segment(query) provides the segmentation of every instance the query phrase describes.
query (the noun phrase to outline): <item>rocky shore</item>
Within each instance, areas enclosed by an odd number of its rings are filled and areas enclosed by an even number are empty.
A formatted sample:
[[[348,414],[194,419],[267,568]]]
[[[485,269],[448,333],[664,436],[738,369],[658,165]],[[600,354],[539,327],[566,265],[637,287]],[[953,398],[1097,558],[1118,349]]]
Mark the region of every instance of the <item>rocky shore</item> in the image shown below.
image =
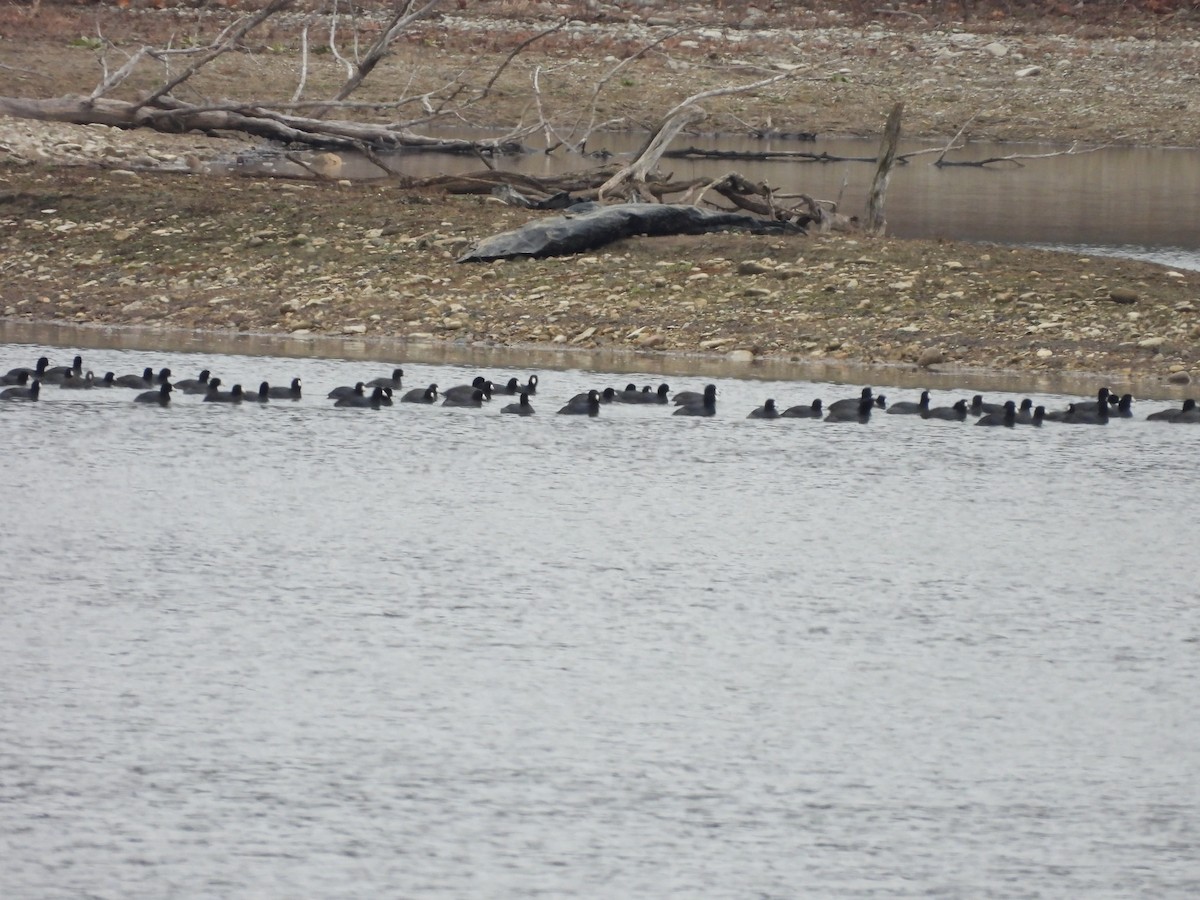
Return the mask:
[[[832,235],[785,238],[731,234],[625,241],[601,251],[564,259],[467,265],[454,261],[474,241],[522,223],[530,214],[485,198],[419,194],[387,183],[287,182],[204,175],[207,160],[231,150],[227,140],[7,119],[0,142],[0,316],[13,323],[54,322],[289,335],[338,335],[473,347],[555,347],[644,353],[648,367],[664,354],[707,354],[737,361],[820,361],[960,371],[1093,374],[1172,397],[1200,371],[1200,274],[1138,262],[977,245]],[[873,127],[890,97],[911,96],[909,133],[946,134],[976,114],[980,137],[1129,137],[1130,142],[1165,144],[1200,140],[1195,62],[1200,45],[1189,32],[1164,38],[903,31],[876,24],[842,31],[770,29],[780,41],[806,41],[793,58],[821,60],[807,104],[790,94],[785,112],[768,97],[743,98],[713,107],[715,123],[769,119],[771,126],[855,132],[852,122]],[[750,32],[726,30],[701,35],[638,75],[646,119],[661,105],[728,73]],[[56,84],[36,87],[44,97],[83,88],[84,74],[65,66]],[[36,64],[31,58],[0,72],[0,94],[32,89],[13,70]],[[437,59],[455,65],[452,45]],[[721,53],[715,75],[704,64]],[[1133,96],[1154,83],[1154,97]]]

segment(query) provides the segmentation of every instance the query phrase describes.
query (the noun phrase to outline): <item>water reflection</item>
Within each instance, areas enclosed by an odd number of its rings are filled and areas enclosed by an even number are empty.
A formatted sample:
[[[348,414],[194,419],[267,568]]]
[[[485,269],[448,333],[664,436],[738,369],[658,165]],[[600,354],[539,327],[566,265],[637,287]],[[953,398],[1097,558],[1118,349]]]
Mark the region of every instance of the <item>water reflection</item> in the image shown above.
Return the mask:
[[[894,171],[887,197],[889,228],[895,236],[1057,247],[1093,247],[1099,252],[1142,258],[1190,269],[1200,269],[1200,218],[1195,213],[1194,197],[1200,196],[1200,151],[1185,149],[1106,148],[1095,152],[1025,161],[1020,164],[977,168],[931,166],[934,156],[919,156]],[[874,167],[863,163],[818,163],[784,160],[766,162],[668,159],[661,166],[679,179],[718,178],[734,168],[752,180],[830,200],[840,199],[844,210],[864,209]],[[695,136],[677,143],[742,153],[783,150],[825,153],[840,157],[874,157],[874,143],[860,140],[823,138],[814,143],[725,136]],[[388,165],[403,175],[416,178],[477,171],[481,165],[474,157],[420,154],[388,157]],[[537,152],[495,159],[496,168],[550,177],[591,167],[596,160]],[[1064,149],[1053,145],[973,144],[948,158],[961,160],[1053,153]],[[641,134],[602,134],[589,148],[614,153],[612,162],[621,163],[642,146]],[[374,179],[382,174],[373,162],[347,155],[339,170],[340,177]],[[275,157],[267,165],[298,178],[308,174],[298,166]],[[929,146],[906,143],[901,152],[925,149]],[[454,137],[481,137],[481,133],[465,132]]]

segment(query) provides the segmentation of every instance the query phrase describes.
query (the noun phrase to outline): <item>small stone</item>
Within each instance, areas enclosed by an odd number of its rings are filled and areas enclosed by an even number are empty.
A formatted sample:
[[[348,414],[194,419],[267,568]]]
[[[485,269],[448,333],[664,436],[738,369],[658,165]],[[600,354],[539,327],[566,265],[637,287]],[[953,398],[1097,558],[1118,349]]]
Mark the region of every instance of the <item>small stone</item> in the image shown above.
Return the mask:
[[[706,350],[714,350],[730,343],[730,338],[716,338],[714,339],[708,339],[700,342],[700,348]]]
[[[653,333],[645,333],[638,337],[636,341],[637,346],[646,349],[650,349],[659,346],[664,343],[665,338],[661,334]]]
[[[1170,374],[1167,379],[1168,383],[1179,385],[1188,385],[1191,381],[1190,374],[1186,371],[1177,371]]]
[[[945,355],[939,348],[927,348],[919,356],[917,362],[918,366],[924,368],[941,363],[945,361]]]
[[[1007,46],[999,42],[992,42],[983,47],[983,51],[996,58],[1002,58],[1008,54],[1009,50]]]
[[[743,295],[748,298],[764,298],[769,297],[772,293],[770,289],[758,287],[748,287],[743,291]]]
[[[573,343],[580,343],[590,338],[595,335],[597,329],[593,326],[590,326],[579,333],[570,341]]]
[[[955,271],[965,268],[962,262],[951,260],[944,263],[944,268],[948,270]]]
[[[726,359],[731,362],[742,363],[752,362],[755,357],[752,351],[744,349],[730,351],[726,356]]]
[[[1016,77],[1021,78],[1030,77],[1040,75],[1042,71],[1042,67],[1034,65],[1036,66],[1030,66],[1019,69],[1015,72]]]
[[[1036,357],[1040,359],[1046,359],[1050,358],[1054,355],[1052,350],[1045,348],[1041,348],[1036,351]]]
[[[759,261],[751,260],[746,260],[739,263],[736,274],[744,276],[761,274],[765,274],[773,270]]]
[[[1139,348],[1157,350],[1162,347],[1165,342],[1165,339],[1161,337],[1149,337],[1138,341],[1137,345]]]
[[[367,326],[364,324],[348,324],[343,326],[341,330],[343,334],[364,334],[367,330]]]
[[[1139,297],[1136,291],[1126,288],[1114,288],[1109,290],[1109,297],[1113,302],[1124,305],[1134,304],[1138,301]]]

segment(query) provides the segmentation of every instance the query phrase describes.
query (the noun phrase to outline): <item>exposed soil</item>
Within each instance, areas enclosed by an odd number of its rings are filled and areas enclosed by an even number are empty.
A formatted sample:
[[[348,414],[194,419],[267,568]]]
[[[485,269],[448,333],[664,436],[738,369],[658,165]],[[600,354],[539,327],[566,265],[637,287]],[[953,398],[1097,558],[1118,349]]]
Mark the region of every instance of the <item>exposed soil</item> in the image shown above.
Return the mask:
[[[625,347],[651,354],[674,351],[914,365],[1104,374],[1118,382],[1178,384],[1200,369],[1200,275],[1137,262],[985,246],[838,235],[780,238],[733,234],[625,241],[604,251],[563,259],[463,266],[454,260],[470,243],[534,216],[485,198],[420,195],[394,184],[298,183],[197,175],[203,160],[229,150],[227,139],[4,120],[0,140],[0,315],[7,319],[305,334],[392,335],[400,338],[505,346]],[[600,116],[647,124],[685,95],[737,78],[736,61],[769,59],[812,67],[811,74],[782,90],[706,104],[713,129],[872,133],[895,98],[906,99],[906,133],[948,136],[974,114],[976,137],[1111,140],[1158,145],[1200,142],[1200,43],[1187,20],[1144,20],[1039,33],[1035,22],[993,21],[973,30],[900,27],[903,21],[843,26],[826,18],[804,31],[780,19],[682,36],[604,96]],[[0,95],[51,96],[90,91],[99,73],[95,52],[69,42],[97,28],[122,47],[199,26],[197,15],[51,7],[54,21],[0,19]],[[644,41],[646,22],[588,20],[520,63],[495,100],[471,111],[477,123],[512,124],[528,98],[529,69],[545,66],[543,103],[563,113],[609,65],[603,59]],[[539,28],[532,3],[523,19],[446,19],[431,24],[392,61],[371,90],[393,91],[402,74],[433,83],[468,64],[468,48],[488,72],[515,41]],[[297,75],[289,30],[282,29],[257,51],[222,60],[198,90],[218,96],[290,96]],[[338,79],[335,65],[308,73],[315,96]]]

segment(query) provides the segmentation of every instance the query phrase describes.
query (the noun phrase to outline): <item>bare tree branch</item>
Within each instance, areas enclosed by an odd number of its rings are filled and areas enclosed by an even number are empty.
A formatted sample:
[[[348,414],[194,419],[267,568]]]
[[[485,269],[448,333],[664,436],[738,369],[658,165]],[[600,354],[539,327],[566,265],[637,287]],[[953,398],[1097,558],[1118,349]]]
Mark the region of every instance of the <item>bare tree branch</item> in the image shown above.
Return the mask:
[[[92,92],[87,99],[88,103],[94,102],[118,86],[128,78],[144,57],[151,53],[150,48],[143,46],[136,51],[118,70],[105,78]]]
[[[158,87],[134,106],[134,112],[143,107],[151,104],[170,93],[175,87],[184,82],[210,61],[232,49],[244,35],[275,14],[290,5],[291,0],[271,0],[257,14],[228,29],[217,38],[200,58],[183,72]]]
[[[402,4],[381,35],[355,67],[351,75],[334,96],[334,100],[343,100],[353,92],[387,54],[391,45],[402,32],[411,24],[430,15],[442,0],[428,0],[425,4],[415,11],[410,11],[410,4]]]

